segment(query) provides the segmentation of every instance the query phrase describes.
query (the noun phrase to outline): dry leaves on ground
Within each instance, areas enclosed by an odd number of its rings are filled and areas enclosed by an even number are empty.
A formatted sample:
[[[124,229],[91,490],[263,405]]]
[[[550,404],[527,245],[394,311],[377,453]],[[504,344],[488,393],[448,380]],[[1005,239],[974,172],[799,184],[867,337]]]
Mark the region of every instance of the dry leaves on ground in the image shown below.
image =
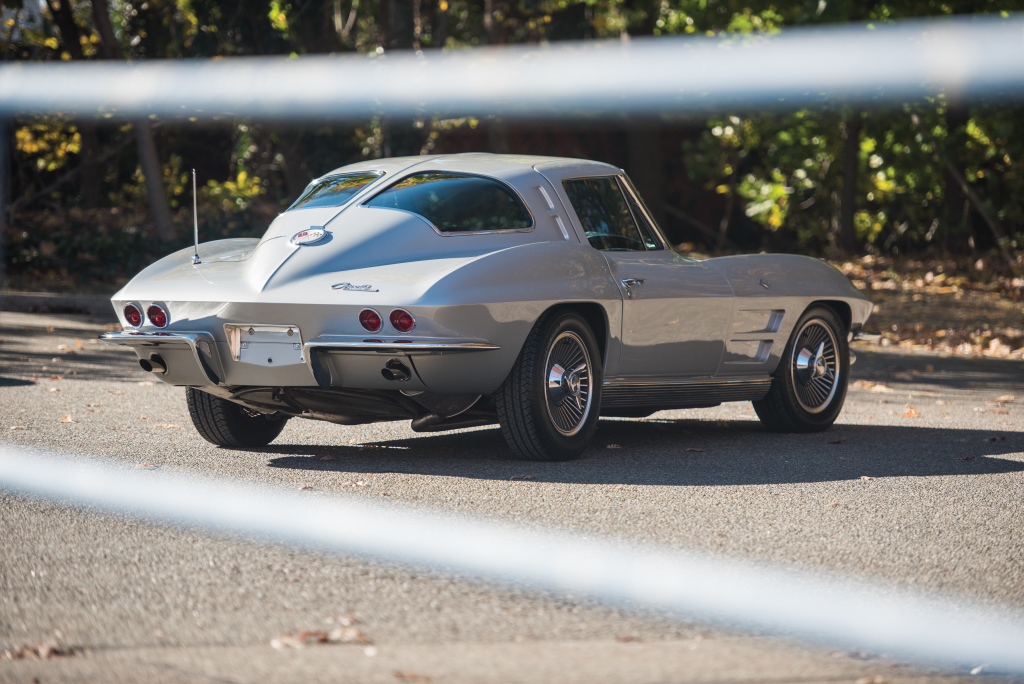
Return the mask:
[[[832,501],[824,505],[827,507],[838,507],[840,504],[838,502]]]
[[[161,424],[155,424],[154,427],[157,428],[179,428],[182,426],[175,424],[170,424],[165,423]]]
[[[73,420],[71,414],[68,414],[59,419],[60,424],[61,423],[75,423],[78,422]]]
[[[859,479],[864,480],[870,481],[871,480],[876,480],[877,478],[873,476],[862,475]]]
[[[59,375],[51,375],[50,377],[49,375],[49,380],[58,381],[63,380],[65,376]]]
[[[51,392],[60,392],[61,390],[61,389],[56,387],[53,387],[49,388],[50,393]]]
[[[159,466],[153,463],[149,462],[145,462],[135,465],[133,469],[139,469],[154,470],[159,468]]]
[[[369,484],[366,480],[347,480],[340,485],[343,486],[350,486],[363,487]]]
[[[393,676],[401,682],[429,682],[433,681],[433,676],[411,672],[396,671],[393,672]]]
[[[912,405],[907,404],[907,412],[900,417],[907,418],[916,418],[921,416],[921,413]]]
[[[307,486],[309,485],[300,487],[300,491],[312,491],[314,488],[311,486]]]
[[[6,660],[24,660],[49,659],[73,656],[80,652],[80,649],[70,648],[61,648],[54,644],[43,643],[34,645],[25,645],[18,648],[6,649],[3,654]]]
[[[276,649],[292,648],[301,649],[309,645],[328,644],[366,644],[371,643],[366,635],[357,628],[349,626],[343,626],[334,629],[329,632],[322,630],[310,630],[283,634],[271,640],[270,645]]]
[[[877,393],[887,393],[894,392],[894,390],[886,385],[885,382],[878,382],[866,380],[856,380],[849,386],[853,389],[866,390]]]
[[[29,430],[28,426],[23,426],[17,425],[9,428],[10,431],[21,430]]]

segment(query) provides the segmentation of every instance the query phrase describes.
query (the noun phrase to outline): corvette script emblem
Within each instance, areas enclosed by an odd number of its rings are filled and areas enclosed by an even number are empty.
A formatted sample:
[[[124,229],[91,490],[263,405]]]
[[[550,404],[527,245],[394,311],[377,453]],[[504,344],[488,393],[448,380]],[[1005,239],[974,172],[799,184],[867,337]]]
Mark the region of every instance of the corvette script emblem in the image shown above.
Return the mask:
[[[342,282],[332,286],[333,290],[355,291],[372,292],[377,292],[380,291],[369,284],[361,285],[356,285],[346,282]]]

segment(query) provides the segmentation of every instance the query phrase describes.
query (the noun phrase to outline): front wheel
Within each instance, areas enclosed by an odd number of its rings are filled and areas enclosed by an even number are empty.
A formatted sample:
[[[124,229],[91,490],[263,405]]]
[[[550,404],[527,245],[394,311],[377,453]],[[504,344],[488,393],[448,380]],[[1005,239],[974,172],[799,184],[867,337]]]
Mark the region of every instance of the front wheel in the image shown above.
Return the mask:
[[[288,418],[279,414],[269,415],[263,414],[209,393],[189,387],[186,390],[189,412],[194,425],[201,436],[209,442],[218,446],[233,448],[255,448],[265,446],[274,440],[283,430]]]
[[[599,418],[602,380],[601,360],[598,345],[591,329],[581,317],[572,313],[554,313],[543,316],[534,326],[510,374],[494,396],[502,433],[513,452],[520,458],[531,460],[554,461],[570,460],[582,454],[591,440]]]
[[[756,412],[762,423],[771,430],[781,432],[816,432],[825,430],[835,422],[844,404],[849,378],[849,349],[843,324],[831,309],[819,306],[810,309],[798,320],[775,374],[768,394],[762,400],[752,402]]]

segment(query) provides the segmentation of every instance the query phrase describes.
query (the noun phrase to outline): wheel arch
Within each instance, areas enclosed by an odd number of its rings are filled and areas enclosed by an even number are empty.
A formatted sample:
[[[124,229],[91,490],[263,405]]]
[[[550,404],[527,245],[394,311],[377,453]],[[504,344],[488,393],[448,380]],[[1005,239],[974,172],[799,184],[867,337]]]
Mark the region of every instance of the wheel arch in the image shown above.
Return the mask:
[[[844,331],[850,333],[852,322],[852,310],[849,304],[841,300],[817,300],[809,304],[804,310],[801,315],[814,306],[823,306],[833,311],[844,325]]]
[[[609,345],[609,325],[606,310],[597,302],[567,302],[553,305],[544,311],[542,317],[553,313],[570,312],[581,316],[591,329],[598,343],[603,369],[607,364],[607,352]]]

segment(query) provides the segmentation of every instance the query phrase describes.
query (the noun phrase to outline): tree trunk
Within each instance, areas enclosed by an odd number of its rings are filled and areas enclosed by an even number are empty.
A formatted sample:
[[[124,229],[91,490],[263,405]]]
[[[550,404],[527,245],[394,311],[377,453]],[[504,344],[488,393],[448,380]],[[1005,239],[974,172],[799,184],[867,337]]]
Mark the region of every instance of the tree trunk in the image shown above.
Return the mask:
[[[739,160],[733,160],[733,171],[730,177],[726,199],[726,204],[720,224],[718,238],[716,246],[716,251],[721,253],[727,242],[727,236],[733,212],[738,174]]]
[[[81,150],[82,158],[81,164],[82,170],[80,181],[80,189],[84,206],[88,208],[95,208],[99,204],[100,183],[99,170],[95,162],[98,145],[97,127],[95,121],[88,119],[80,122],[79,127],[81,132],[82,146]]]
[[[664,222],[665,193],[664,170],[662,160],[662,149],[661,132],[656,124],[633,123],[627,127],[628,165],[627,169],[631,179],[651,212],[656,222],[660,224]]]
[[[166,191],[162,181],[162,171],[158,160],[157,153],[149,121],[144,119],[134,122],[136,142],[140,164],[142,168],[152,217],[158,237],[165,243],[176,239],[176,233],[172,223],[166,196]]]
[[[839,245],[846,253],[855,253],[857,245],[854,221],[856,205],[857,185],[859,170],[860,135],[862,127],[862,119],[860,111],[856,111],[851,114],[846,123],[846,138],[844,148],[844,172],[841,202],[840,231]]]
[[[281,128],[276,131],[284,161],[283,171],[289,202],[294,202],[301,194],[309,182],[306,171],[304,170],[300,151],[303,132],[301,129]]]
[[[165,188],[162,181],[162,169],[156,149],[149,120],[139,120],[134,123],[136,135],[138,158],[145,180],[147,198],[156,231],[161,240],[166,242],[174,239],[176,235],[172,222]],[[112,27],[107,0],[92,0],[92,7],[94,22],[100,35],[101,52],[106,59],[115,60],[124,59],[124,54]]]
[[[72,14],[70,0],[48,0],[48,6],[57,26],[60,31],[62,40],[73,60],[81,60],[85,58],[80,41],[80,32]]]

